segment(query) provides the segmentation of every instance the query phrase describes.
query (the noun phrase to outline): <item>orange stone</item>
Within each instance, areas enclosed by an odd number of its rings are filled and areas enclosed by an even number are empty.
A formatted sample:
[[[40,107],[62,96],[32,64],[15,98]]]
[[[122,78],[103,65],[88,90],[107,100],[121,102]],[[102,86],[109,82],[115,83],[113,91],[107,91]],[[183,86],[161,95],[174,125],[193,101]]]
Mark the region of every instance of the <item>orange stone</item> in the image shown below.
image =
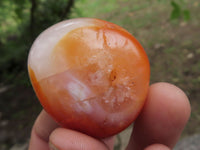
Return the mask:
[[[136,119],[144,104],[147,94],[149,85],[150,71],[149,62],[145,51],[136,39],[132,35],[122,28],[118,26],[108,22],[96,19],[84,18],[80,19],[74,19],[57,24],[52,27],[41,34],[39,38],[35,41],[29,54],[28,67],[30,78],[34,89],[43,107],[61,126],[82,132],[89,135],[100,138],[104,138],[116,134],[126,128]],[[62,35],[57,39],[54,32],[61,32]],[[51,43],[53,47],[51,47],[47,44]],[[65,29],[68,31],[64,34]]]

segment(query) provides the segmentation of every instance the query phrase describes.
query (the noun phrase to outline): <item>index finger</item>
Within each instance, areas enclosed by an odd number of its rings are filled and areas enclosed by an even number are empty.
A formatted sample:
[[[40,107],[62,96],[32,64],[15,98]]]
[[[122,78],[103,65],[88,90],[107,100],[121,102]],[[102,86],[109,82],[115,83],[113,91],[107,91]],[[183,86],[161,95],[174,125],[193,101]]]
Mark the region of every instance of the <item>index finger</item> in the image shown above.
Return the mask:
[[[60,126],[43,110],[42,111],[36,120],[32,129],[30,142],[29,145],[29,150],[49,150],[48,141],[49,143],[49,137],[53,130],[54,130]]]

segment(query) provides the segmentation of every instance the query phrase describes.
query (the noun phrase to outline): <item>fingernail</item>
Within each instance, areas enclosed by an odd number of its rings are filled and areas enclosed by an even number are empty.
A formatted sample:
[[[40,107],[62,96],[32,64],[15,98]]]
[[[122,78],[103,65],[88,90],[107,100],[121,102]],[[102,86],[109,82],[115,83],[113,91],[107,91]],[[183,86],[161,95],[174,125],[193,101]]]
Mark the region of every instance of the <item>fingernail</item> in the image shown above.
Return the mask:
[[[57,147],[50,142],[49,145],[50,150],[59,150]]]

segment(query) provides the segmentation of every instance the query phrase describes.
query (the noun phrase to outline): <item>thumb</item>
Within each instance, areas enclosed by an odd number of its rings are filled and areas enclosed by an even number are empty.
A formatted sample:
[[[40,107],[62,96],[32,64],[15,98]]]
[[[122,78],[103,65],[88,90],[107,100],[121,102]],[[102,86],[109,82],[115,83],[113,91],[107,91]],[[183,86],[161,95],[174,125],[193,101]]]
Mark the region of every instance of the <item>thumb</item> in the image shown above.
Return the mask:
[[[109,150],[108,146],[106,144],[99,140],[84,134],[73,130],[61,128],[58,128],[54,130],[50,136],[50,144],[49,142],[50,148],[52,150],[73,150]]]

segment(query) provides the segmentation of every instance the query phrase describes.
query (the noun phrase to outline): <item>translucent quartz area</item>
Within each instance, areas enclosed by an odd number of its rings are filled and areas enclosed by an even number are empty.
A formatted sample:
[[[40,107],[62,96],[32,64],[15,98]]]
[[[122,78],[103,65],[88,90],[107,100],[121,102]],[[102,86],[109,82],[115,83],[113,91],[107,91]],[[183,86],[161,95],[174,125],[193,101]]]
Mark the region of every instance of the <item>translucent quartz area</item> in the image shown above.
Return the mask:
[[[149,83],[149,64],[148,59],[143,49],[133,36],[120,27],[110,23],[94,19],[82,19],[81,21],[77,21],[79,25],[57,39],[51,47],[47,46],[46,45],[47,51],[43,45],[42,50],[39,45],[32,47],[29,58],[29,74],[35,91],[41,103],[47,112],[58,122],[65,127],[77,130],[96,137],[105,137],[110,136],[119,132],[128,126],[136,118],[144,103],[147,94]],[[41,55],[37,55],[36,51],[43,51]],[[84,22],[90,22],[88,25]],[[83,21],[83,25],[79,24]],[[44,56],[46,50],[47,52]]]

